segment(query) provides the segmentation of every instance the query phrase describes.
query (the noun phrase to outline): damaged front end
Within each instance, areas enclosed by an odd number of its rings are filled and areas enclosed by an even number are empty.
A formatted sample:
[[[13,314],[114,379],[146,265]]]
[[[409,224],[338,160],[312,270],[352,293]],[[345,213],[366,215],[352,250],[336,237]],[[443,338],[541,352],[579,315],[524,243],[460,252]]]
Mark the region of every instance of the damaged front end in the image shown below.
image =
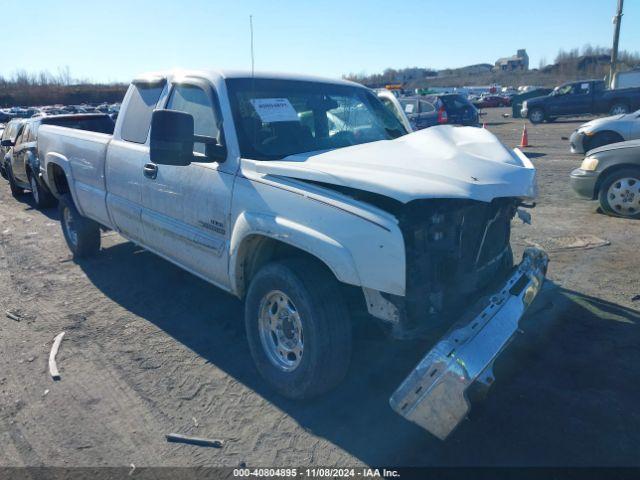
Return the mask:
[[[514,198],[498,198],[489,203],[471,200],[450,199],[436,200],[417,200],[404,205],[400,211],[396,212],[405,242],[406,258],[406,296],[381,295],[397,308],[397,314],[391,323],[393,335],[397,338],[413,338],[431,334],[440,327],[449,325],[464,313],[466,309],[484,295],[490,287],[495,285],[497,279],[505,278],[514,264],[510,244],[511,222],[521,202]]]
[[[488,387],[493,380],[492,367],[496,358],[514,336],[521,318],[541,288],[547,270],[548,258],[545,252],[535,249],[526,250],[521,263],[514,268],[510,239],[512,219],[521,211],[522,201],[516,198],[498,198],[488,203],[471,200],[422,200],[411,202],[396,213],[405,240],[406,258],[406,293],[404,297],[380,294],[396,308],[391,323],[394,336],[404,338],[426,336],[433,338],[436,332],[446,332],[418,365],[402,383],[390,398],[390,404],[397,413],[421,426],[440,439],[445,439],[465,417],[469,410],[468,391],[473,384],[479,383]]]

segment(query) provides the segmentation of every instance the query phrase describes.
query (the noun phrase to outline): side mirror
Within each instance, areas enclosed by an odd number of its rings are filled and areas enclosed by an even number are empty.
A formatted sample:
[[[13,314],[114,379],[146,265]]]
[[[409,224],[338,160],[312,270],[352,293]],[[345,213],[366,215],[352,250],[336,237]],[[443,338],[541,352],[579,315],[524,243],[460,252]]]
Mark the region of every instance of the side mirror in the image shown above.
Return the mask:
[[[10,147],[14,146],[14,142],[13,141],[9,139],[5,139],[0,142],[0,146],[5,147]]]
[[[194,120],[192,115],[183,112],[168,110],[155,110],[152,115],[150,135],[150,158],[151,162],[162,165],[182,166],[186,166],[190,164],[193,158],[194,138]]]

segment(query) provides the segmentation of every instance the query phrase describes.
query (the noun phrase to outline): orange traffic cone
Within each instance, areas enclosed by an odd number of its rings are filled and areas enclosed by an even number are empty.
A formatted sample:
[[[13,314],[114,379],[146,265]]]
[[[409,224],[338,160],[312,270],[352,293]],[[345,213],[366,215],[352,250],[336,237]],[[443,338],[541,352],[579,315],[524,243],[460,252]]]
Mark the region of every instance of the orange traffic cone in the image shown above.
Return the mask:
[[[525,147],[529,147],[528,141],[528,137],[526,124],[525,123],[523,130],[519,147],[521,148]]]

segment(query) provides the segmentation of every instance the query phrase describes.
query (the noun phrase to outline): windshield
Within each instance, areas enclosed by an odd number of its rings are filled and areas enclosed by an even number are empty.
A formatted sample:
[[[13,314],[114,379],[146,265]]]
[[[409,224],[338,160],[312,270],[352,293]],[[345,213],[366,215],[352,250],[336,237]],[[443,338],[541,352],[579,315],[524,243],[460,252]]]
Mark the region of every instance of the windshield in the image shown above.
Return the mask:
[[[334,149],[363,143],[396,138],[407,133],[403,125],[380,101],[373,93],[364,88],[354,86],[315,82],[245,78],[241,79],[230,79],[226,81],[242,157],[260,160],[276,160],[295,154],[313,151]]]

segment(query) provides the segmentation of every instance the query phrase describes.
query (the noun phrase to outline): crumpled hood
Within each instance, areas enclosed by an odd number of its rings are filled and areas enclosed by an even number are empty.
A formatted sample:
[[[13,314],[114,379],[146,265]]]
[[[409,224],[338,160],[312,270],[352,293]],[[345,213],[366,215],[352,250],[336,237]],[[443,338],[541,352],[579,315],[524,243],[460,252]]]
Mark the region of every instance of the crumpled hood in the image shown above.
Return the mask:
[[[472,127],[438,126],[411,133],[394,140],[380,141],[323,152],[314,152],[289,156],[280,161],[265,161],[243,160],[243,169],[252,170],[259,174],[307,180],[348,187],[387,196],[404,203],[420,198],[463,198],[489,202],[498,197],[516,197],[531,198],[535,196],[535,169],[529,160],[519,151],[509,151],[489,130]]]

